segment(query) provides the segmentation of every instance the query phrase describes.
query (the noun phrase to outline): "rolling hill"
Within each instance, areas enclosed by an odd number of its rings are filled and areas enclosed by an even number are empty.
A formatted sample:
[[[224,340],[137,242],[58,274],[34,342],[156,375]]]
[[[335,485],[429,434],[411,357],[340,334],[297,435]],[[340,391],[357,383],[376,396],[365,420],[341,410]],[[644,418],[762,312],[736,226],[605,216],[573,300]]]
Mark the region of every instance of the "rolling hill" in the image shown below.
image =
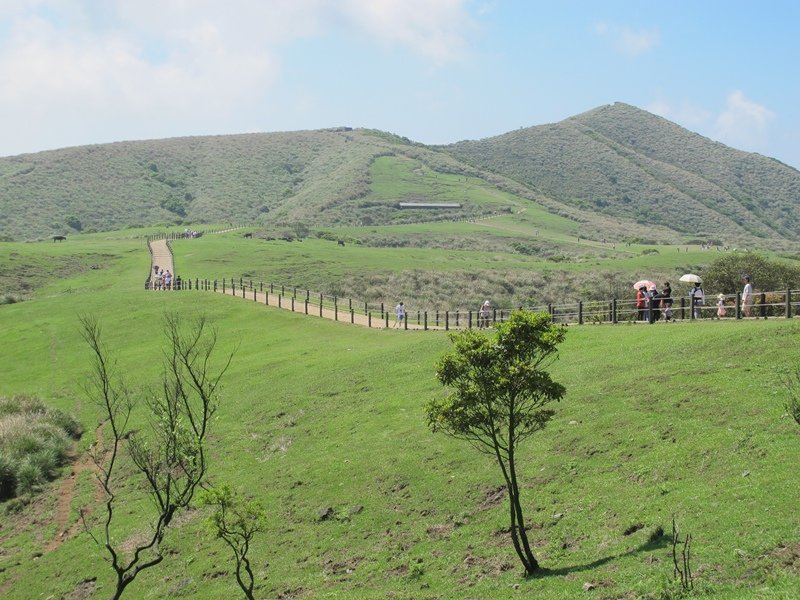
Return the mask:
[[[0,239],[33,240],[66,233],[100,231],[127,227],[234,222],[268,226],[299,224],[310,226],[375,225],[473,217],[503,211],[516,213],[531,202],[582,225],[583,236],[624,240],[626,236],[642,239],[642,230],[654,239],[680,243],[689,239],[712,239],[728,243],[758,244],[758,240],[796,240],[800,231],[800,218],[793,204],[800,193],[800,172],[775,160],[726,147],[635,107],[619,103],[598,108],[555,124],[533,127],[478,141],[465,141],[447,146],[428,147],[385,132],[344,127],[313,131],[180,138],[95,145],[0,158]],[[402,210],[399,202],[460,203],[461,209]],[[378,188],[375,179],[394,179],[399,183]]]

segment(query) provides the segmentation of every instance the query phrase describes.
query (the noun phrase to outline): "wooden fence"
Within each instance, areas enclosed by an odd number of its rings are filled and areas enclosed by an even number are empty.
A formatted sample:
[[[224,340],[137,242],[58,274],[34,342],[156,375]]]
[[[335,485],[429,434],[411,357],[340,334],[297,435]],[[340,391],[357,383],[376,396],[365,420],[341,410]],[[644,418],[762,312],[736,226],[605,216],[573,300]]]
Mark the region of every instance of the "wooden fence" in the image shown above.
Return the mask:
[[[280,284],[256,282],[242,278],[204,279],[178,279],[172,289],[219,292],[256,301],[260,297],[264,303],[312,315],[332,314],[334,320],[354,323],[357,321],[370,327],[384,328],[395,322],[394,307],[383,303],[369,303]],[[561,324],[620,324],[640,321],[641,314],[634,299],[613,299],[609,301],[584,301],[517,308],[550,314],[553,322]],[[487,319],[483,319],[478,310],[414,310],[407,306],[404,328],[425,329],[456,329],[488,327],[505,321],[515,308],[493,308]],[[757,293],[754,304],[749,308],[743,305],[740,293],[724,296],[725,312],[723,319],[762,318],[791,318],[800,313],[800,289]],[[687,297],[673,297],[672,321],[696,320],[695,314],[691,307],[691,299]],[[698,306],[699,319],[716,319],[718,307],[715,303]]]

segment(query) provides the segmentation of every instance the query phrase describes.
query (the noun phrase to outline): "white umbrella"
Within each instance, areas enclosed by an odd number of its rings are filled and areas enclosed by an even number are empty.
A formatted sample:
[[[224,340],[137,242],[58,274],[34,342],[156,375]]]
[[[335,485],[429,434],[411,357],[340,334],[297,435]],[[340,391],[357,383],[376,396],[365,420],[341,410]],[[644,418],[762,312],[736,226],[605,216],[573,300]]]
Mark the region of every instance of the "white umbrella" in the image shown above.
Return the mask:
[[[702,278],[697,275],[689,273],[690,274],[685,274],[680,277],[679,281],[683,282],[696,283],[702,283]]]

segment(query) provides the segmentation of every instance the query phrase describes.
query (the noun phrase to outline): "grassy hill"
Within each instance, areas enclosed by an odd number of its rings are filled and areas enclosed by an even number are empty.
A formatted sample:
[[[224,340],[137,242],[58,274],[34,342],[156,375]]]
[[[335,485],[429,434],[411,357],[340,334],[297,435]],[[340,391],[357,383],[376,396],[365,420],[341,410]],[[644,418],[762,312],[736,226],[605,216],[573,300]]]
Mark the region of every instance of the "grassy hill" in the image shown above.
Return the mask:
[[[265,227],[375,225],[476,218],[499,212],[515,214],[533,206],[576,223],[583,237],[620,241],[641,240],[680,243],[701,238],[731,245],[763,246],[797,240],[800,222],[795,205],[800,189],[800,173],[778,161],[724,147],[642,110],[618,103],[553,124],[515,131],[494,138],[430,148],[398,136],[374,130],[342,128],[313,131],[182,138],[97,145],[0,158],[0,238],[31,241],[61,234],[146,226],[192,225],[225,222],[253,224]],[[435,202],[461,205],[461,209],[400,209],[399,202]]]
[[[679,595],[672,577],[670,526],[673,514],[683,532],[692,534],[696,595],[715,598],[791,598],[800,584],[800,530],[796,513],[800,433],[783,409],[779,373],[798,364],[797,320],[685,322],[667,326],[572,326],[551,373],[568,391],[551,425],[522,447],[520,471],[534,551],[548,571],[540,578],[523,580],[509,544],[501,478],[492,463],[462,443],[429,433],[421,405],[439,390],[432,364],[450,345],[442,333],[363,330],[209,293],[145,293],[140,282],[150,263],[140,231],[78,236],[68,244],[2,244],[3,256],[15,253],[17,264],[40,264],[34,299],[0,307],[0,395],[31,394],[78,416],[87,432],[80,444],[84,451],[93,440],[100,413],[83,394],[88,352],[79,334],[78,315],[95,314],[131,385],[145,389],[159,373],[162,313],[205,314],[218,326],[221,352],[237,348],[213,431],[211,476],[264,503],[271,525],[253,547],[259,597],[282,598],[575,598],[659,598]],[[111,573],[87,534],[73,535],[47,549],[60,535],[54,524],[60,482],[54,482],[37,501],[0,519],[0,595],[12,599],[80,594],[108,597]],[[203,531],[201,509],[185,514],[168,539],[168,556],[162,565],[140,576],[130,589],[131,597],[219,598],[237,593],[226,548]],[[208,236],[175,245],[177,265],[190,260],[206,265],[212,253],[231,272],[251,270],[256,244],[240,255],[241,236]],[[120,512],[118,540],[131,540],[141,533],[148,504],[133,479],[123,489],[135,499]],[[65,529],[78,523],[78,510],[96,503],[89,472],[79,474]],[[376,247],[376,264],[356,247],[347,260],[380,267],[387,258]],[[144,427],[148,416],[141,405],[134,415],[135,427]],[[305,245],[284,243],[284,248],[300,252]],[[427,249],[429,263],[444,250]],[[83,268],[104,258],[101,269]],[[311,247],[307,263],[319,258]]]
[[[555,124],[522,129],[484,140],[460,142],[442,149],[472,164],[507,175],[545,195],[585,210],[667,227],[703,238],[719,238],[730,244],[743,237],[785,237],[795,240],[800,230],[800,218],[795,203],[800,194],[800,172],[773,159],[733,149],[686,130],[667,120],[627,104],[617,103],[598,108]]]

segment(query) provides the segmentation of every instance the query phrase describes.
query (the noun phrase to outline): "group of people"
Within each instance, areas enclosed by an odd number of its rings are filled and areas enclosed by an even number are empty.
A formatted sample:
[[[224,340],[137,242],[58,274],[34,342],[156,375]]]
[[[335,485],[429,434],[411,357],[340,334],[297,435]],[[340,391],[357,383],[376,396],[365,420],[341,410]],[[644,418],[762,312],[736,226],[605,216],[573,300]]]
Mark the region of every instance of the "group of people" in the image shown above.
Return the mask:
[[[152,290],[159,290],[163,291],[176,289],[180,289],[181,285],[181,280],[179,276],[175,276],[168,270],[160,269],[158,265],[154,265],[153,269],[154,271],[152,279]]]
[[[653,323],[662,318],[666,321],[672,320],[672,308],[673,300],[671,296],[672,292],[669,282],[665,282],[662,290],[660,293],[654,284],[649,287],[641,286],[637,291],[636,304],[638,320]],[[694,318],[700,320],[702,308],[705,303],[705,293],[699,282],[695,282],[689,294]],[[742,308],[743,316],[748,317],[752,316],[752,309],[754,302],[754,294],[750,276],[746,274],[743,278],[744,286],[742,294]],[[721,319],[727,315],[726,299],[725,294],[720,293],[717,298],[716,309],[716,316]]]
[[[661,319],[668,321],[672,320],[672,308],[673,302],[671,286],[669,282],[665,282],[660,293],[655,285],[648,286],[641,286],[637,291],[636,304],[638,320],[653,323]]]

